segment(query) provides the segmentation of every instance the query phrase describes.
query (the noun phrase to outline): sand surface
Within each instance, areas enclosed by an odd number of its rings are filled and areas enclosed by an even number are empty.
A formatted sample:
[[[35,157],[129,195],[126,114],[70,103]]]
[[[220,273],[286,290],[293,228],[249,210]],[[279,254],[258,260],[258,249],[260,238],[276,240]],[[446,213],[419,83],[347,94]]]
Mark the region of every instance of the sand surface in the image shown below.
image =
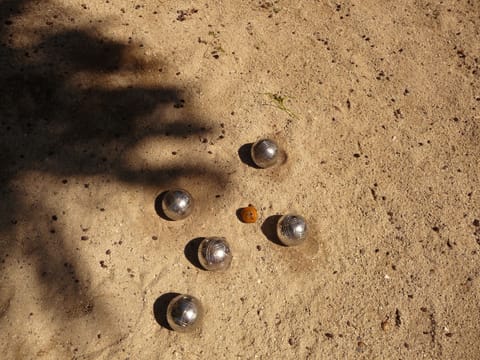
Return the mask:
[[[0,0],[0,350],[2,359],[480,359],[480,347],[480,2],[475,0],[248,1]],[[199,298],[207,311],[201,332],[181,335],[161,326],[166,301],[173,293],[189,293]],[[191,253],[197,237],[226,236],[234,251],[233,267],[223,274],[199,269]],[[268,237],[273,216],[295,211],[309,220],[310,238],[297,248],[281,247]],[[168,222],[157,214],[157,196],[174,185],[188,189],[196,199],[195,212],[184,221]],[[245,145],[265,136],[276,138],[289,156],[285,165],[266,170],[253,169],[244,157]],[[236,216],[237,209],[252,203],[260,211],[257,224],[242,224]]]

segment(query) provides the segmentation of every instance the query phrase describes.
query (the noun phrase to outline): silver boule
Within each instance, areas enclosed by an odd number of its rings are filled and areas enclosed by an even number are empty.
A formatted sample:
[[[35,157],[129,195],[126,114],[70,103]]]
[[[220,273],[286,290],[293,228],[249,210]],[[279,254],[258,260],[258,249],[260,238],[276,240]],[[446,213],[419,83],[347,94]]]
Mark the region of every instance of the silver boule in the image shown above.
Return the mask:
[[[207,270],[214,271],[222,271],[226,270],[230,267],[232,259],[232,255],[230,247],[228,243],[225,238],[221,237],[210,237],[202,240],[199,246],[198,251],[198,259],[203,268]]]
[[[294,214],[287,214],[280,218],[277,224],[277,235],[279,239],[284,245],[289,246],[295,246],[300,244],[306,239],[307,231],[307,225],[306,221],[302,216]]]
[[[194,203],[193,197],[190,193],[185,190],[181,189],[174,189],[167,192],[164,196],[162,202],[162,209],[164,213],[169,219],[174,220],[180,220],[185,218],[190,215],[193,209]]]
[[[276,142],[270,139],[261,139],[252,145],[251,152],[251,156],[253,161],[258,167],[263,168],[268,168],[273,166],[277,164],[279,160],[280,156],[280,150]]]
[[[198,299],[189,295],[179,295],[171,300],[167,308],[167,321],[169,325],[173,330],[181,332],[190,332],[198,329],[201,325],[203,317],[203,307]]]

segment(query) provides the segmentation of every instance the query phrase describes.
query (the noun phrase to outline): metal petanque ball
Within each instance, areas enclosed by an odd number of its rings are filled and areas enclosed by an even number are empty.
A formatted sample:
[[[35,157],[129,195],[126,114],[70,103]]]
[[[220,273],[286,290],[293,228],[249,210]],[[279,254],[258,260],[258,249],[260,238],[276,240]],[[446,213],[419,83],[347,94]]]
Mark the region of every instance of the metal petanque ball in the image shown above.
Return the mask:
[[[200,328],[203,317],[203,307],[198,299],[189,295],[179,295],[172,299],[167,308],[167,321],[169,325],[173,330],[181,332],[190,332]]]
[[[301,244],[305,240],[307,233],[307,225],[306,221],[302,216],[298,215],[291,214],[287,214],[280,218],[277,224],[277,234],[279,239],[284,245],[289,246],[295,246]]]
[[[198,259],[203,268],[207,270],[216,271],[223,271],[229,268],[231,264],[232,259],[232,255],[230,247],[228,243],[225,238],[221,237],[210,237],[202,240],[198,249]]]
[[[253,144],[251,150],[251,156],[253,161],[258,167],[263,168],[267,168],[276,165],[279,160],[279,155],[280,150],[277,144],[273,140],[267,139],[262,139]]]
[[[186,218],[192,212],[194,204],[194,200],[190,193],[185,190],[181,189],[174,189],[167,192],[164,196],[162,202],[162,209],[164,213],[169,219],[174,220],[180,220]]]

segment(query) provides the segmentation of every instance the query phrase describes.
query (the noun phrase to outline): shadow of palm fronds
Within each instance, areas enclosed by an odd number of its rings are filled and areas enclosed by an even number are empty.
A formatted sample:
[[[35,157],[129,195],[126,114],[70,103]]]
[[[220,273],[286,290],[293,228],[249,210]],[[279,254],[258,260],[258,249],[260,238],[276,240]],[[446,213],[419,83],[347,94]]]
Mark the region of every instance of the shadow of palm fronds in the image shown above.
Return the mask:
[[[60,227],[51,228],[44,215],[53,212],[34,195],[36,190],[25,188],[24,179],[29,178],[31,183],[42,183],[42,175],[57,178],[105,175],[119,182],[142,186],[160,187],[174,183],[181,178],[191,178],[226,186],[227,175],[203,162],[194,159],[190,163],[158,165],[140,168],[125,159],[138,145],[147,140],[160,141],[171,138],[186,142],[189,137],[207,136],[212,127],[209,121],[200,119],[183,107],[185,102],[181,88],[141,83],[142,73],[154,72],[160,61],[139,57],[132,47],[111,39],[99,37],[97,29],[89,28],[54,30],[24,29],[26,33],[35,33],[37,40],[27,46],[20,46],[13,41],[16,23],[26,9],[30,9],[30,0],[18,1],[0,1],[0,84],[0,183],[2,198],[0,210],[0,269],[8,274],[15,264],[11,258],[21,259],[32,266],[35,281],[42,287],[41,296],[50,299],[45,305],[60,322],[105,311],[100,300],[93,297],[88,281],[90,271],[78,251],[66,240]],[[124,80],[118,83],[105,77],[112,75]],[[173,120],[168,117],[172,111],[177,113]],[[133,75],[137,80],[129,83]]]

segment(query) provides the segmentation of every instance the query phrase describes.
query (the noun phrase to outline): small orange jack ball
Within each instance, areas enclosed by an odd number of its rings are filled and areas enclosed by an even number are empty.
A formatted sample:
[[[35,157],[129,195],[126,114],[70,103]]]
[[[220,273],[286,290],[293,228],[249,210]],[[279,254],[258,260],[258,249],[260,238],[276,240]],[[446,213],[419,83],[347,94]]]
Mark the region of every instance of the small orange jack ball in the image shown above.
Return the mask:
[[[257,221],[258,217],[258,213],[256,209],[253,205],[249,205],[249,206],[242,209],[240,213],[241,220],[245,223],[254,223]]]

